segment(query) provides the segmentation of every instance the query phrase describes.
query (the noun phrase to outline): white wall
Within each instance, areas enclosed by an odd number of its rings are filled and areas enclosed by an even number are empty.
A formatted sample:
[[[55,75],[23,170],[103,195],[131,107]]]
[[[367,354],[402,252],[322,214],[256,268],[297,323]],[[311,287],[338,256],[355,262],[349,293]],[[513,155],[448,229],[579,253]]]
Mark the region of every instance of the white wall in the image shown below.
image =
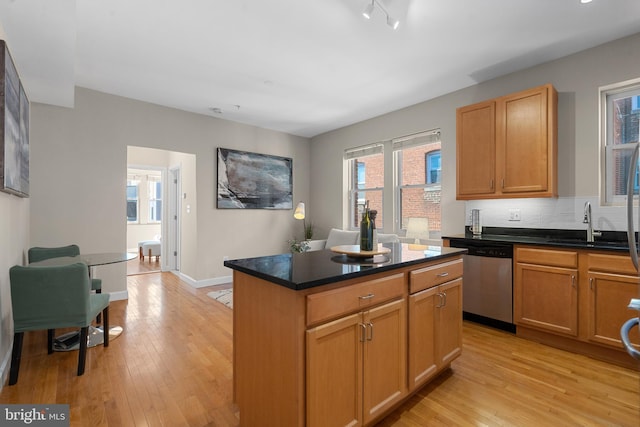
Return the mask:
[[[215,147],[224,147],[294,158],[294,200],[307,200],[309,195],[309,143],[308,139],[105,94],[76,87],[75,108],[70,109],[40,104],[32,105],[31,159],[32,173],[31,245],[55,245],[75,242],[86,252],[126,251],[125,191],[128,145],[194,154],[196,164],[189,167],[195,174],[183,176],[183,186],[194,189],[183,202],[184,215],[181,271],[196,282],[228,276],[229,272],[222,264],[223,256],[238,258],[287,252],[286,241],[296,223],[290,210],[220,210],[215,207],[216,185]],[[126,294],[125,264],[97,267],[96,276],[103,278],[103,289],[108,292]],[[176,156],[175,161],[189,162],[186,157]],[[186,214],[186,204],[191,205],[191,214]]]
[[[0,192],[0,316],[0,390],[4,383],[10,363],[11,348],[13,340],[13,323],[11,307],[11,298],[9,274],[9,269],[14,265],[18,264],[22,265],[26,264],[26,252],[28,248],[29,236],[29,228],[28,224],[30,207],[30,200]]]
[[[13,323],[11,307],[11,300],[9,270],[14,264],[26,265],[26,252],[29,246],[29,227],[30,199],[17,197],[0,191],[0,390],[5,382],[10,363],[11,348],[13,340]],[[11,40],[7,40],[4,30],[0,24],[0,39],[6,40],[9,45]]]
[[[598,208],[599,176],[599,87],[618,82],[640,77],[640,34],[613,42],[554,61],[463,89],[436,99],[315,137],[311,144],[312,167],[311,172],[311,189],[314,220],[321,230],[345,225],[343,215],[344,191],[335,190],[345,188],[342,163],[343,149],[434,128],[441,128],[442,135],[442,236],[463,233],[465,223],[465,202],[455,200],[456,167],[455,148],[456,139],[455,108],[547,83],[553,83],[559,94],[558,132],[559,200],[537,204],[530,201],[516,200],[511,202],[522,206],[524,218],[535,216],[548,219],[555,210],[563,212],[562,219],[553,228],[566,228],[573,224],[568,217],[578,217],[582,204],[586,200],[594,201],[594,221],[603,229],[616,229],[617,219],[612,225],[606,216],[619,217],[623,208]],[[486,215],[485,225],[505,226],[497,216]],[[391,215],[385,215],[384,231],[392,230]],[[500,202],[496,201],[484,201],[481,206],[488,210]],[[510,226],[525,226],[540,225],[541,221],[532,221]],[[385,200],[385,210],[392,209],[392,201]],[[582,225],[578,221],[573,228],[579,229]],[[494,218],[498,224],[486,223]]]

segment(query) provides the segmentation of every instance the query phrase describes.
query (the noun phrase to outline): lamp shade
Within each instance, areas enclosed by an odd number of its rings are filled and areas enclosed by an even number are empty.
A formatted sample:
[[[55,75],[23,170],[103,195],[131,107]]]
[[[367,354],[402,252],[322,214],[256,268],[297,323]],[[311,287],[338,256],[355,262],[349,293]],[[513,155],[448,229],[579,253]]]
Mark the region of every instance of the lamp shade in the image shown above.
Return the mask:
[[[294,218],[299,220],[304,219],[305,219],[305,206],[304,202],[299,202],[294,212]]]

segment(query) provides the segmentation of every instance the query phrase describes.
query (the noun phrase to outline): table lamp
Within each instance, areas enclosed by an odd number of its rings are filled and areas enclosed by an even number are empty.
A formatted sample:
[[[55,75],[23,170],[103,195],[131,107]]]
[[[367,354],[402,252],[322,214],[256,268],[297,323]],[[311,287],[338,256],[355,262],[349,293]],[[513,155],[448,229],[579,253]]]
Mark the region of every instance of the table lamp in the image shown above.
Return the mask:
[[[294,212],[294,218],[299,220],[303,220],[303,239],[301,240],[305,240],[306,236],[306,232],[305,213],[305,206],[304,202],[299,202]]]

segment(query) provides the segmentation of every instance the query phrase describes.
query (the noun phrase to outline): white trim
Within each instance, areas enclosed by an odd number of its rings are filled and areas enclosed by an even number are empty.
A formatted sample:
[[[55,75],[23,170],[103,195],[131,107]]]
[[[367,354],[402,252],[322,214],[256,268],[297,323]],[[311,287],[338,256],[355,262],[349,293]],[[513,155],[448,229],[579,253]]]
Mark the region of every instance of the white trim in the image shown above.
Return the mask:
[[[196,288],[200,288],[219,285],[225,284],[232,283],[232,276],[223,276],[202,280],[196,280],[178,271],[170,271],[192,287]]]
[[[347,160],[355,159],[361,157],[369,156],[383,153],[384,148],[382,143],[381,142],[370,144],[363,146],[346,149],[344,153],[344,159]]]
[[[128,292],[126,289],[125,291],[109,292],[109,297],[110,297],[109,301],[128,300]]]
[[[397,151],[404,149],[425,145],[433,143],[441,142],[441,133],[439,128],[423,132],[392,139],[392,150]]]
[[[610,118],[614,113],[609,110],[610,105],[610,98],[614,100],[624,96],[628,96],[630,92],[635,95],[640,87],[640,78],[628,80],[599,87],[599,102],[598,106],[599,122],[599,138],[598,142],[599,166],[600,167],[598,175],[600,193],[599,202],[601,206],[623,206],[626,202],[626,195],[613,195],[614,179],[613,152],[619,150],[632,150],[632,147],[625,147],[629,144],[614,145],[612,131],[609,127],[610,122]]]
[[[10,370],[10,363],[13,347],[13,340],[14,334],[11,334],[10,346],[9,347],[0,365],[0,392],[1,392],[6,381]]]

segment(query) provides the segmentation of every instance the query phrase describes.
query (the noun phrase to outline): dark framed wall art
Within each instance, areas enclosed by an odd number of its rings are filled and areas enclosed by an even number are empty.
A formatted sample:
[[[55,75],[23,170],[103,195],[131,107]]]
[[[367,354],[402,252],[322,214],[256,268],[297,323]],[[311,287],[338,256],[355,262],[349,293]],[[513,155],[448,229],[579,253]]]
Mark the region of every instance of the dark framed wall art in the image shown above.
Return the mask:
[[[293,209],[292,184],[292,159],[284,157],[221,148],[217,148],[217,208],[222,209]]]
[[[29,103],[24,88],[20,82],[16,68],[5,42],[0,39],[0,190],[23,197],[28,197],[29,193]]]

